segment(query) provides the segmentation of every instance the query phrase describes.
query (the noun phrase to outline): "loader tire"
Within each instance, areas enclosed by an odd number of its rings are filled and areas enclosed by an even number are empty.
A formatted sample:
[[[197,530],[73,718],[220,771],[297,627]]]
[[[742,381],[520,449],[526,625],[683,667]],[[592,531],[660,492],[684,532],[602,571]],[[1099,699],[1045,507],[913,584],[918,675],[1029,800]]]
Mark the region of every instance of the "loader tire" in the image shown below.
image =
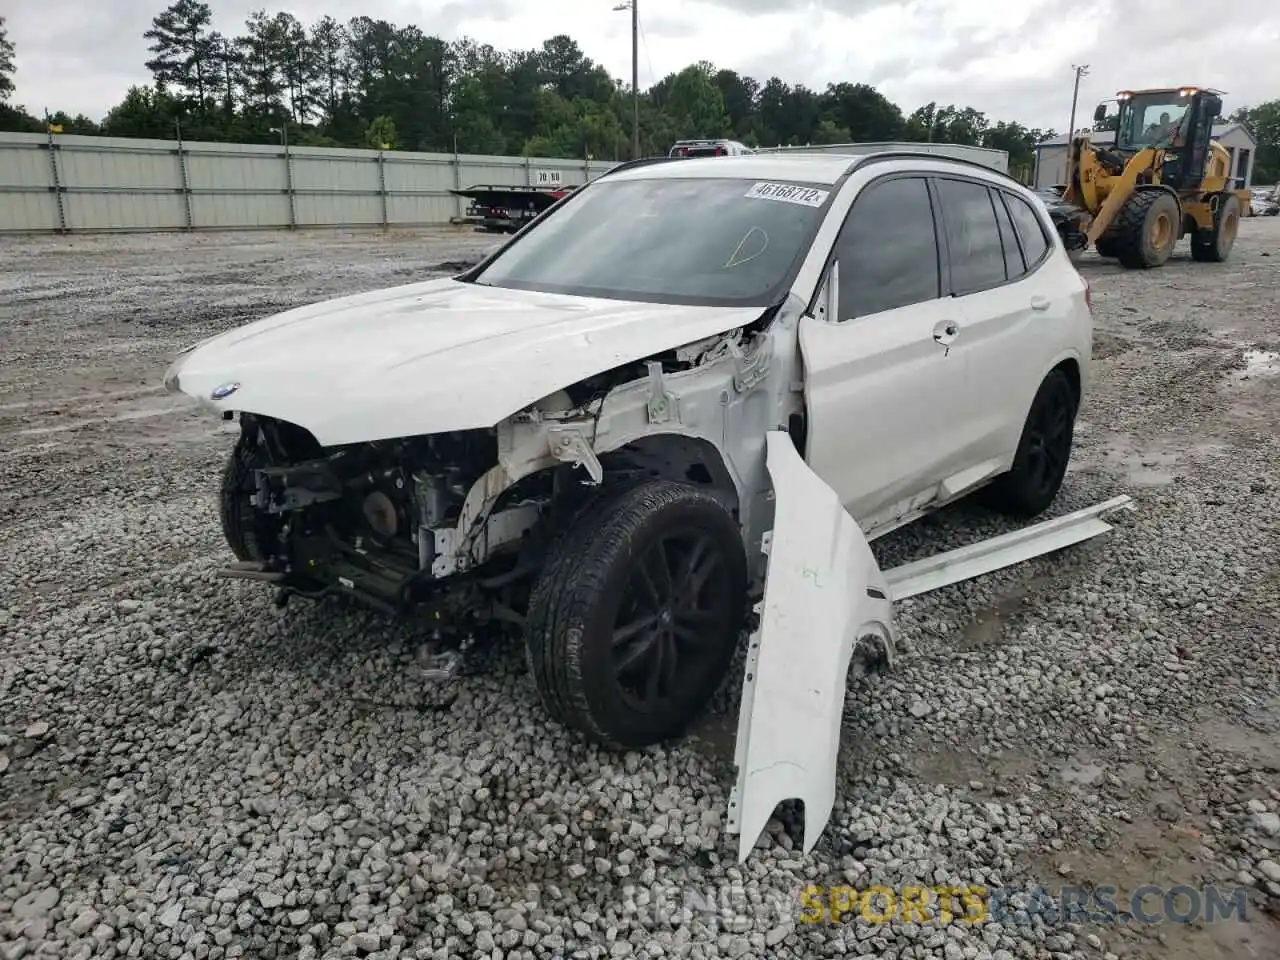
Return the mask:
[[[1160,266],[1169,258],[1178,239],[1181,213],[1176,198],[1164,190],[1151,189],[1136,191],[1120,210],[1112,231],[1116,238],[1116,256],[1122,266],[1131,269],[1147,269]]]
[[[983,491],[986,504],[1001,513],[1021,519],[1029,519],[1045,511],[1055,500],[1064,480],[1072,449],[1074,426],[1079,400],[1071,381],[1063,371],[1055,369],[1042,381],[1029,410],[1010,471],[1002,475]]]
[[[707,704],[725,675],[743,629],[746,609],[747,562],[737,520],[723,502],[705,489],[665,480],[648,480],[600,497],[582,512],[554,545],[531,596],[525,623],[526,654],[537,691],[551,717],[610,749],[642,748],[680,734]]]
[[[1215,216],[1213,229],[1207,230],[1199,230],[1193,235],[1191,243],[1191,252],[1193,259],[1199,262],[1224,262],[1228,257],[1236,239],[1240,216],[1240,207],[1238,198],[1232,194],[1226,194]]]

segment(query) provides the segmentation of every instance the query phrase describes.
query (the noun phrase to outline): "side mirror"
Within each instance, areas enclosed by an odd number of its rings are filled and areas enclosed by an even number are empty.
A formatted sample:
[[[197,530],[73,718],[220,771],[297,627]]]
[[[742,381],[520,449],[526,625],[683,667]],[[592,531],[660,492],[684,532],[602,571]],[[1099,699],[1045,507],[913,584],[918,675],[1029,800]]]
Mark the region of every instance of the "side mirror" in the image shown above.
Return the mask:
[[[1222,116],[1223,103],[1221,97],[1213,96],[1208,104],[1210,117],[1215,119]]]
[[[1107,115],[1106,104],[1099,104],[1095,110],[1094,115],[1094,124],[1100,124],[1105,120]]]

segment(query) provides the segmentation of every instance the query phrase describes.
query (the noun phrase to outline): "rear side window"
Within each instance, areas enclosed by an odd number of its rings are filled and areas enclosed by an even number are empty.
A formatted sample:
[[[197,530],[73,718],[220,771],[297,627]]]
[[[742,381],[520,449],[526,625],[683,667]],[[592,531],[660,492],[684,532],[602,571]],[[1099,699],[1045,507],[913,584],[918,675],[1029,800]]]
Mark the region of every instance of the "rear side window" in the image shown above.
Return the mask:
[[[839,320],[847,320],[938,298],[940,292],[938,252],[933,211],[926,181],[916,176],[873,183],[856,198],[837,245],[839,268]]]
[[[1037,263],[1045,254],[1049,248],[1049,243],[1046,237],[1041,219],[1027,202],[1020,197],[1006,192],[1004,195],[1009,211],[1016,226],[1024,257],[1028,268]]]
[[[990,194],[997,218],[1004,255],[1007,279],[1014,279],[1025,273],[1025,267],[1014,227],[1004,203],[1000,200],[1000,191],[990,190]]]
[[[937,186],[943,214],[949,251],[952,286],[955,294],[959,296],[979,291],[1004,282],[1006,278],[1005,259],[994,208],[987,187],[976,182],[945,179],[937,179]]]

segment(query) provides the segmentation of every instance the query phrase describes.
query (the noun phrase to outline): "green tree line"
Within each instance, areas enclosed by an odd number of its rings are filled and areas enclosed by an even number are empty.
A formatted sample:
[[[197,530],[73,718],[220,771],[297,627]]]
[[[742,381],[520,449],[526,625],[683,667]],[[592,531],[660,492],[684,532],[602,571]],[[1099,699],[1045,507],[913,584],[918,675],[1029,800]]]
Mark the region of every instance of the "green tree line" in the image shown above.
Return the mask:
[[[285,135],[295,144],[491,154],[624,160],[631,157],[631,90],[561,33],[534,49],[505,52],[467,38],[449,43],[417,27],[361,16],[342,23],[328,16],[307,24],[289,13],[254,12],[236,37],[214,31],[212,7],[202,0],[177,0],[157,14],[143,36],[149,42],[151,84],[132,87],[102,120],[56,112],[48,118],[66,133],[172,138],[179,127],[185,139],[269,143]],[[1035,145],[1055,132],[991,118],[971,107],[930,102],[907,113],[867,83],[833,83],[820,91],[772,77],[764,82],[700,61],[655,83],[639,96],[641,154],[666,153],[674,139],[728,135],[751,146],[904,140],[969,144],[1007,150],[1012,169],[1030,169]],[[0,130],[45,130],[45,119],[12,105],[13,50],[0,20]],[[1260,170],[1279,153],[1273,140],[1257,157]],[[1276,115],[1280,104],[1263,104],[1248,115]]]

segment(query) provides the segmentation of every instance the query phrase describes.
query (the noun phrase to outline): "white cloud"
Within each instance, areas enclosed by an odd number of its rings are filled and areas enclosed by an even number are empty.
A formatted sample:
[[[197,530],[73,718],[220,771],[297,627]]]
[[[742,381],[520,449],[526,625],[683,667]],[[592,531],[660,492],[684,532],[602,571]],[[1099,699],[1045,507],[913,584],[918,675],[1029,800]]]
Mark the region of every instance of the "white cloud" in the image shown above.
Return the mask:
[[[1065,129],[1070,106],[1073,62],[1092,64],[1081,90],[1082,111],[1125,87],[1200,84],[1226,89],[1228,109],[1280,96],[1280,5],[1273,0],[1237,0],[1224,15],[1212,14],[1199,0],[1089,0],[1065,6],[1057,0],[1027,0],[1015,5],[997,0],[826,0],[639,0],[643,38],[639,60],[642,87],[698,59],[745,72],[762,82],[772,75],[821,90],[829,82],[870,82],[907,111],[929,101],[974,106],[994,118]],[[6,0],[9,34],[17,49],[16,102],[36,112],[46,107],[101,117],[133,83],[147,82],[145,31],[164,0]],[[464,35],[500,48],[531,48],[557,33],[566,33],[615,76],[630,79],[630,15],[611,10],[618,0],[313,0],[275,5],[244,0],[213,2],[217,29],[236,33],[252,8],[286,9],[308,22],[328,13],[344,21],[359,14],[409,24],[451,40]]]

